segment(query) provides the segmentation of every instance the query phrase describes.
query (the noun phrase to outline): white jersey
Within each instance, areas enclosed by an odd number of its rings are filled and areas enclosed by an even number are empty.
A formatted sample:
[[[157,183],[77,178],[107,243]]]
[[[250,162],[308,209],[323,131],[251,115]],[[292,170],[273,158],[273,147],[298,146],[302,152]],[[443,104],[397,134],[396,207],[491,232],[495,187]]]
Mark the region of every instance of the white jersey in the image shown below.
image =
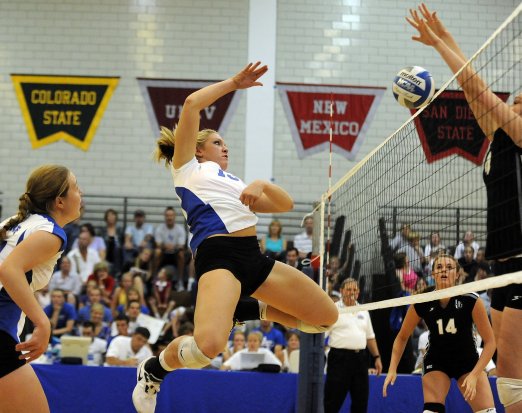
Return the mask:
[[[176,192],[181,201],[181,207],[191,233],[190,247],[194,253],[202,241],[214,234],[227,234],[256,225],[257,217],[249,208],[242,204],[239,198],[246,185],[242,180],[222,170],[217,163],[210,161],[200,163],[194,158],[179,169],[171,168]]]
[[[48,215],[33,214],[28,216],[25,220],[12,229],[7,231],[7,238],[0,242],[0,265],[15,247],[34,232],[39,231],[45,231],[56,235],[63,241],[60,250],[50,259],[36,266],[31,270],[26,273],[26,279],[33,291],[37,291],[49,283],[55,266],[65,247],[67,242],[67,238],[63,229]],[[11,298],[0,282],[0,330],[5,331],[18,341],[25,322],[25,315],[18,306]],[[10,218],[0,224],[0,229],[4,226]]]

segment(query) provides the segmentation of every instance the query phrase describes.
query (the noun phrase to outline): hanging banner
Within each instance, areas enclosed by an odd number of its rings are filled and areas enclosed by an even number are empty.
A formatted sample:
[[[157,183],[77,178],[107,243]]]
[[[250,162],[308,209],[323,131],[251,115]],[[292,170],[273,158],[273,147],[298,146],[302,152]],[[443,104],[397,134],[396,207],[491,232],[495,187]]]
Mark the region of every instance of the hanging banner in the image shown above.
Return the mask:
[[[119,77],[97,77],[11,74],[11,76],[33,149],[61,140],[65,141],[85,151],[88,149],[110,99],[119,81]]]
[[[330,127],[332,127],[332,150],[350,160],[354,159],[361,145],[383,95],[385,88],[293,84],[277,83],[277,85],[283,106],[300,159],[310,155],[329,149]],[[333,115],[331,120],[330,113],[331,102],[333,105]]]
[[[217,81],[166,80],[155,79],[138,78],[139,85],[144,99],[147,106],[147,111],[153,131],[154,138],[162,126],[172,129],[178,123],[180,114],[185,100],[190,94],[206,86],[216,83]],[[241,95],[240,91],[234,91],[224,96],[205,109],[201,111],[200,129],[212,129],[224,134],[237,107]]]
[[[415,123],[427,161],[431,163],[449,156],[453,154],[458,155],[478,165],[482,165],[489,143],[476,120],[467,102],[463,91],[445,90],[423,110],[421,114],[415,118]],[[505,102],[511,94],[503,92],[495,92],[497,96]],[[414,108],[411,113],[415,113]]]

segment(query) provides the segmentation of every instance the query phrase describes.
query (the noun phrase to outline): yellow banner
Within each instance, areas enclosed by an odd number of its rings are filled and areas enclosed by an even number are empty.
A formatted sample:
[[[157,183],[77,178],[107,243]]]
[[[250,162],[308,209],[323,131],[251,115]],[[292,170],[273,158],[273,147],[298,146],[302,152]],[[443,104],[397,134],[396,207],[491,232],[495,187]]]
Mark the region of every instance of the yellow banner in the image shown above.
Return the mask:
[[[88,149],[110,99],[119,81],[119,77],[91,77],[13,74],[11,76],[29,134],[32,147],[35,149],[62,139],[71,144],[85,151]]]

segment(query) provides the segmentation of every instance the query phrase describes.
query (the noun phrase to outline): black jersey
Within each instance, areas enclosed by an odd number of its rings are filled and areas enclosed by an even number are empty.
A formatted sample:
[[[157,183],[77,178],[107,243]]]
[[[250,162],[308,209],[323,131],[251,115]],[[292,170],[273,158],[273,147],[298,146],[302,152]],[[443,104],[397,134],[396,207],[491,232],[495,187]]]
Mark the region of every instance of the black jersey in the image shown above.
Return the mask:
[[[443,359],[448,361],[455,360],[454,361],[471,358],[476,359],[477,355],[477,351],[473,333],[473,325],[472,312],[479,296],[473,293],[452,297],[444,309],[438,300],[414,305],[415,310],[420,317],[424,319],[429,331],[429,342],[426,355],[436,359]]]
[[[487,194],[487,238],[485,255],[487,259],[508,258],[522,253],[522,238],[521,219],[522,173],[521,162],[522,148],[518,147],[502,129],[498,129],[495,133],[486,156],[484,164],[483,178],[486,186]]]

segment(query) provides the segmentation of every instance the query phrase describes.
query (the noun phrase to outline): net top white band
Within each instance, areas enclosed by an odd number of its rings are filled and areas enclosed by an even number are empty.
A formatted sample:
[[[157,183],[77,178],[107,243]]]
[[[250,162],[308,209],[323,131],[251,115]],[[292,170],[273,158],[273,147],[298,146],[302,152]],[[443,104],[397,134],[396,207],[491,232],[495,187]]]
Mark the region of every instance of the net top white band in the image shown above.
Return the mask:
[[[516,283],[518,284],[522,283],[522,271],[497,276],[452,287],[425,293],[413,295],[364,304],[356,306],[346,307],[340,309],[340,313],[347,313],[356,312],[364,310],[370,311],[371,310],[387,308],[426,302],[450,297],[478,291],[482,291],[493,288],[497,288]]]

